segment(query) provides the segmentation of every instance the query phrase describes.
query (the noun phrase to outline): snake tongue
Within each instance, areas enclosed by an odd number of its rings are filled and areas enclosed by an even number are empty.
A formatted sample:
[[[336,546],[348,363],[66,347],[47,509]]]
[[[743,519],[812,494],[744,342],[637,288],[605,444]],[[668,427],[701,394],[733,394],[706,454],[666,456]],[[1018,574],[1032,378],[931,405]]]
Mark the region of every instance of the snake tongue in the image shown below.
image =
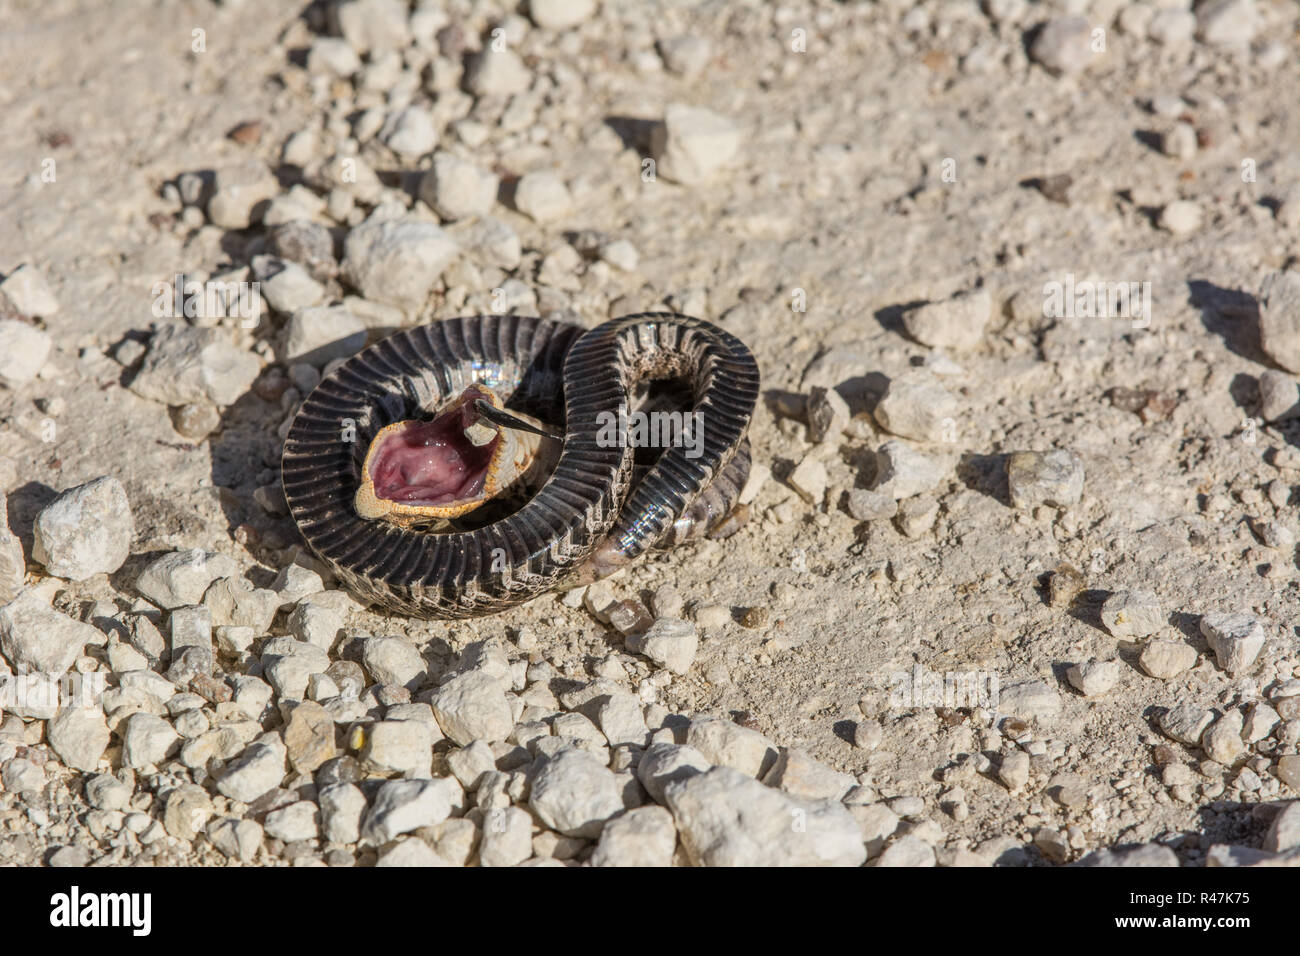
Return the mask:
[[[502,408],[493,405],[485,399],[478,399],[475,403],[475,407],[483,418],[503,428],[509,428],[560,441],[563,437],[557,432],[546,430],[509,412]]]

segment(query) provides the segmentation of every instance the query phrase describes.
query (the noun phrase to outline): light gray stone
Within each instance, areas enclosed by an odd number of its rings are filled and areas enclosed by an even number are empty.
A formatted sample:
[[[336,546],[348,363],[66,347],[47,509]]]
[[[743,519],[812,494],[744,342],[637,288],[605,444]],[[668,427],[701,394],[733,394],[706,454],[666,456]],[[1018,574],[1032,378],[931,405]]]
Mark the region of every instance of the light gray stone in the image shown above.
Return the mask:
[[[239,570],[234,560],[223,554],[193,549],[164,555],[150,563],[140,574],[135,584],[138,593],[157,606],[168,610],[187,605],[199,605],[208,587],[217,578],[237,575]]]
[[[1056,689],[1042,681],[1029,681],[1010,685],[1001,689],[997,706],[999,712],[1025,718],[1039,718],[1052,717],[1060,713],[1062,705],[1060,696]]]
[[[1152,640],[1144,647],[1138,662],[1149,676],[1162,680],[1167,680],[1181,674],[1195,665],[1198,656],[1194,648],[1180,641]]]
[[[637,778],[650,796],[658,803],[664,803],[664,788],[673,781],[682,780],[711,768],[712,764],[695,747],[659,742],[650,745],[642,755],[636,769]]]
[[[479,850],[479,865],[486,867],[498,867],[515,866],[532,856],[532,817],[524,810],[516,807],[489,809],[484,816],[482,834]]]
[[[1015,750],[1004,755],[998,769],[998,777],[1008,789],[1014,792],[1019,790],[1027,784],[1030,775],[1031,763],[1029,755],[1022,750]]]
[[[29,317],[49,317],[57,314],[59,310],[59,303],[43,274],[31,264],[22,264],[12,271],[0,283],[0,294],[7,298],[18,312]]]
[[[1256,618],[1246,613],[1208,613],[1200,619],[1200,630],[1214,652],[1219,666],[1230,674],[1242,673],[1253,666],[1266,641],[1266,634],[1262,623]]]
[[[431,769],[433,741],[428,726],[419,721],[386,721],[371,723],[360,730],[365,739],[360,751],[361,759],[368,770],[383,775],[400,775],[415,778],[431,777]]]
[[[323,366],[336,359],[349,357],[365,347],[368,334],[365,324],[344,305],[322,305],[301,308],[294,312],[285,327],[284,357],[286,361],[306,363],[314,367]]]
[[[829,479],[828,471],[818,452],[813,450],[787,476],[786,483],[806,502],[816,507],[820,505],[824,499]]]
[[[639,747],[645,746],[648,740],[649,732],[643,714],[643,706],[638,698],[629,693],[614,693],[598,707],[596,722],[612,748],[628,743]]]
[[[1198,37],[1205,43],[1213,46],[1236,47],[1248,47],[1262,23],[1254,0],[1207,0],[1197,6],[1196,11]]]
[[[1243,730],[1243,738],[1246,743],[1255,743],[1267,737],[1279,723],[1280,717],[1277,711],[1267,703],[1258,701],[1249,706],[1246,713]]]
[[[570,29],[589,19],[596,10],[596,0],[529,0],[528,8],[530,17],[537,26],[545,30],[562,31]]]
[[[1289,270],[1270,274],[1263,282],[1258,296],[1260,345],[1270,358],[1287,371],[1300,374],[1300,271]]]
[[[765,784],[782,790],[798,798],[806,800],[827,799],[841,801],[856,782],[851,775],[834,769],[816,760],[803,750],[790,748],[782,748],[775,763],[762,779]]]
[[[1191,233],[1199,229],[1203,220],[1203,211],[1200,205],[1193,201],[1187,200],[1177,200],[1164,205],[1158,217],[1158,225],[1163,229],[1175,235],[1183,235]]]
[[[1209,758],[1225,766],[1232,766],[1245,752],[1245,745],[1242,738],[1243,718],[1239,711],[1231,710],[1226,713],[1205,730],[1202,736],[1201,745]]]
[[[920,441],[939,441],[954,428],[958,411],[956,399],[929,373],[913,373],[891,380],[873,413],[880,426],[895,435]]]
[[[53,720],[49,721],[46,730],[47,739],[52,749],[69,768],[92,773],[109,745],[110,736],[103,712],[98,706],[74,706],[64,706]]]
[[[261,364],[256,355],[231,344],[223,330],[212,328],[191,328],[176,324],[164,324],[152,335],[146,355],[128,388],[143,398],[171,406],[208,402],[219,407],[228,406],[247,393],[261,370]]]
[[[448,866],[452,865],[419,838],[411,837],[400,842],[382,854],[375,863],[375,867],[405,867],[424,868]]]
[[[948,474],[947,464],[933,459],[917,450],[906,442],[897,439],[884,442],[876,451],[876,475],[872,490],[898,500],[932,492]]]
[[[271,307],[282,314],[290,314],[320,302],[325,293],[324,286],[319,282],[299,263],[264,254],[251,258],[252,273],[259,284],[260,293]]]
[[[367,807],[366,799],[360,788],[351,783],[337,783],[319,789],[318,798],[321,815],[321,835],[326,841],[336,843],[356,843],[360,838],[362,817]]]
[[[532,83],[532,75],[518,55],[507,46],[496,50],[490,43],[473,58],[465,75],[464,84],[466,90],[476,96],[506,97],[525,92]]]
[[[299,603],[290,614],[286,624],[290,634],[300,641],[304,641],[327,651],[331,651],[338,640],[345,621],[345,614],[336,608],[308,600]]]
[[[738,153],[742,142],[741,130],[734,120],[705,108],[673,102],[666,108],[663,121],[652,129],[650,148],[656,162],[656,172],[666,179],[685,185],[697,185],[710,181],[729,165]]]
[[[1274,818],[1264,838],[1263,849],[1272,852],[1284,852],[1300,847],[1300,801],[1292,800],[1284,805],[1281,810]]]
[[[703,72],[712,57],[712,48],[708,39],[702,35],[686,33],[660,40],[657,46],[662,60],[669,71],[688,79],[693,78]]]
[[[468,745],[475,740],[504,741],[513,727],[512,713],[501,682],[479,671],[471,671],[454,678],[438,689],[431,700],[434,715],[443,733],[454,742],[462,746]]]
[[[26,562],[20,540],[9,528],[7,514],[7,495],[0,489],[0,607],[14,600],[24,587],[26,574]]]
[[[306,64],[308,71],[315,74],[326,74],[347,78],[360,71],[362,66],[360,58],[345,39],[335,37],[317,37],[312,40],[308,51]]]
[[[590,839],[597,838],[606,820],[625,809],[617,777],[593,756],[577,749],[565,749],[545,762],[534,778],[529,801],[532,808],[545,825],[565,835]]]
[[[408,641],[395,637],[372,637],[364,642],[362,650],[362,663],[373,680],[381,684],[404,686],[411,690],[416,690],[426,677],[427,667],[419,650]]]
[[[390,115],[381,131],[380,135],[386,145],[397,154],[407,159],[417,159],[433,151],[438,141],[438,130],[429,111],[419,106],[409,106]]]
[[[433,223],[412,219],[376,221],[372,219],[351,230],[345,242],[343,270],[345,279],[367,299],[399,308],[408,314],[415,314],[424,306],[443,269],[451,263],[458,253],[456,242],[442,229]]]
[[[136,713],[127,719],[122,735],[122,766],[132,768],[140,768],[159,765],[179,749],[181,739],[170,724],[159,717],[145,713]]]
[[[660,806],[646,806],[630,810],[610,820],[603,829],[598,843],[589,860],[590,865],[601,867],[666,867],[671,865],[677,841],[676,829],[671,813]]]
[[[552,223],[566,218],[572,211],[572,197],[565,182],[557,173],[549,170],[529,172],[518,179],[515,192],[515,206],[520,212],[539,223]]]
[[[1072,665],[1067,671],[1067,680],[1086,697],[1095,697],[1104,695],[1114,688],[1120,678],[1120,666],[1118,661],[1112,660],[1103,661],[1092,660]]]
[[[695,627],[691,622],[671,617],[660,617],[645,632],[635,632],[626,638],[629,650],[641,654],[675,674],[686,674],[695,660],[698,649],[698,637]]]
[[[60,695],[59,676],[37,671],[31,673],[8,676],[0,673],[0,697],[4,702],[4,715],[35,720],[49,720],[55,717],[59,709]]]
[[[847,809],[832,801],[801,801],[728,767],[717,768],[668,785],[664,793],[687,854],[694,864],[713,866],[795,866],[818,865],[860,866],[866,859],[866,848],[857,824]]]
[[[459,783],[451,777],[430,779],[389,781],[380,787],[362,825],[362,841],[377,846],[420,827],[431,827],[447,819],[455,808],[463,804],[464,795]]]
[[[373,59],[384,53],[403,50],[410,43],[409,6],[404,0],[345,0],[327,7],[328,21],[334,32],[343,37],[357,54],[371,53]]]
[[[1164,734],[1172,739],[1190,746],[1198,746],[1202,735],[1213,719],[1212,712],[1193,701],[1183,701],[1168,710],[1157,719],[1158,726]]]
[[[117,478],[106,476],[64,491],[38,514],[34,524],[32,558],[44,565],[51,575],[81,582],[95,574],[115,572],[126,560],[134,533],[134,526],[129,502],[124,488]]]
[[[883,491],[863,489],[850,490],[847,503],[848,512],[855,520],[864,521],[886,520],[894,517],[897,513],[898,503],[892,494]]]
[[[56,676],[64,674],[89,644],[102,645],[106,642],[103,633],[94,627],[76,620],[52,608],[32,590],[28,589],[21,592],[14,600],[0,608],[0,652],[14,670],[29,670]]]
[[[1071,451],[1059,449],[1046,452],[1016,452],[1009,457],[1007,465],[1009,490],[1012,506],[1025,511],[1041,505],[1065,509],[1078,503],[1084,486],[1085,474],[1082,460]]]
[[[212,844],[227,857],[245,862],[252,862],[256,857],[257,851],[262,844],[264,832],[261,825],[252,820],[229,818],[223,818],[209,822],[205,833]]]
[[[518,234],[506,223],[498,219],[487,216],[467,222],[458,222],[448,230],[463,250],[466,258],[480,266],[494,267],[510,271],[518,266],[522,258],[522,245]]]
[[[226,767],[218,777],[217,791],[230,799],[245,803],[251,803],[269,791],[279,786],[285,775],[287,753],[283,743],[276,734],[264,734],[247,746],[239,756]]]
[[[434,155],[432,167],[424,173],[420,183],[420,197],[446,222],[485,215],[490,211],[497,198],[499,178],[492,172],[447,152],[439,152]]]
[[[25,322],[15,319],[0,319],[0,384],[10,388],[17,388],[35,379],[45,364],[52,348],[52,340],[47,333]]]
[[[319,834],[319,811],[315,804],[307,800],[301,800],[267,814],[264,825],[267,836],[289,843],[316,839]]]
[[[775,764],[778,754],[777,747],[762,734],[721,718],[702,716],[692,720],[687,730],[686,744],[700,753],[711,765],[729,767],[755,778],[761,777]]]
[[[944,301],[930,303],[908,311],[903,316],[903,325],[909,335],[922,344],[937,348],[949,348],[961,351],[967,351],[979,345],[992,312],[992,300],[988,288],[979,288],[953,297]]]
[[[1088,66],[1092,53],[1090,45],[1091,26],[1086,18],[1079,16],[1068,16],[1051,19],[1041,28],[1030,49],[1031,58],[1054,74],[1059,75],[1078,73]]]
[[[1101,608],[1100,615],[1103,624],[1112,635],[1118,638],[1142,638],[1157,634],[1166,626],[1166,615],[1154,592],[1144,589],[1119,590],[1108,597]]]
[[[915,835],[905,834],[889,845],[876,861],[876,866],[890,868],[901,867],[921,868],[937,866],[936,854],[933,847]]]
[[[267,632],[280,606],[280,596],[270,589],[256,588],[242,576],[228,576],[215,580],[204,593],[203,606],[209,611],[211,626],[250,626],[259,635]]]

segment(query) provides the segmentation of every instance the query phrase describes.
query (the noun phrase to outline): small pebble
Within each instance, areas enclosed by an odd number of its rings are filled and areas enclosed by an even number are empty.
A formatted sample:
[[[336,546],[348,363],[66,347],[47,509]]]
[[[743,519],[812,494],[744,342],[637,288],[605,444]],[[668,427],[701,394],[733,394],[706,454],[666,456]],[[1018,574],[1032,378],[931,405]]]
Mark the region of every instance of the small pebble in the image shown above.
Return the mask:
[[[1158,219],[1158,225],[1167,231],[1176,235],[1183,235],[1196,231],[1201,226],[1203,215],[1201,207],[1196,202],[1181,200],[1170,203],[1163,207]]]
[[[1082,460],[1069,450],[1054,450],[1047,452],[1016,452],[1009,457],[1007,467],[1009,490],[1012,506],[1022,510],[1030,510],[1041,504],[1063,509],[1077,504],[1081,496],[1084,483],[1084,469]]]

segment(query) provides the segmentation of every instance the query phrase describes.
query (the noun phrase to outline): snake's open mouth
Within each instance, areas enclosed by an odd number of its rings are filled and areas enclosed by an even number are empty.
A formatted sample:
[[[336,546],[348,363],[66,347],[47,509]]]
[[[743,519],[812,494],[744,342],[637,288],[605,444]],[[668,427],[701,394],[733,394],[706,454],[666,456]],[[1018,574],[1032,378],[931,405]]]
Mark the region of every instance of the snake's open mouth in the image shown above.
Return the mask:
[[[502,439],[495,429],[478,423],[480,417],[472,402],[463,398],[453,409],[427,422],[410,421],[397,423],[379,437],[372,451],[368,472],[376,496],[387,500],[425,506],[445,505],[476,496],[483,488],[492,456]]]
[[[500,398],[486,386],[472,385],[430,420],[404,420],[383,427],[370,444],[362,470],[361,483],[355,497],[355,508],[363,518],[379,518],[404,527],[437,527],[448,519],[459,518],[521,483],[537,459],[538,434],[530,433],[523,417],[504,412]]]
[[[477,507],[501,488],[496,476],[504,462],[499,461],[505,445],[501,428],[483,418],[476,406],[480,400],[497,407],[501,401],[487,388],[473,385],[431,419],[398,421],[381,429],[369,447],[363,467],[362,482],[356,496],[356,508],[363,517],[386,519],[402,525],[455,517]]]

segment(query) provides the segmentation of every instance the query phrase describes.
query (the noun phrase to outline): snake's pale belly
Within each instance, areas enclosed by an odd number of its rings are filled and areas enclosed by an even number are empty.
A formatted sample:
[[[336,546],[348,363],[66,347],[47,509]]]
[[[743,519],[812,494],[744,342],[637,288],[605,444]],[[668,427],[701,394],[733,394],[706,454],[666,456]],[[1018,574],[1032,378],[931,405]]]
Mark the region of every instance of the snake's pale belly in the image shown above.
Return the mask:
[[[283,453],[283,485],[290,510],[309,546],[350,590],[391,611],[420,617],[461,618],[494,613],[558,587],[603,576],[653,547],[668,547],[706,531],[729,513],[750,469],[747,432],[759,391],[759,372],[751,353],[735,336],[705,321],[669,313],[647,313],[616,319],[588,331],[573,324],[520,316],[478,316],[445,320],[398,333],[362,351],[329,374],[304,402],[290,428]],[[557,464],[538,492],[511,513],[478,527],[436,532],[406,528],[358,515],[354,502],[368,446],[383,427],[402,420],[423,418],[474,384],[494,389],[508,408],[564,430]],[[683,383],[691,395],[690,420],[700,425],[687,442],[668,444],[648,468],[635,466],[633,441],[609,441],[611,417],[633,407],[636,386],[664,378]]]

